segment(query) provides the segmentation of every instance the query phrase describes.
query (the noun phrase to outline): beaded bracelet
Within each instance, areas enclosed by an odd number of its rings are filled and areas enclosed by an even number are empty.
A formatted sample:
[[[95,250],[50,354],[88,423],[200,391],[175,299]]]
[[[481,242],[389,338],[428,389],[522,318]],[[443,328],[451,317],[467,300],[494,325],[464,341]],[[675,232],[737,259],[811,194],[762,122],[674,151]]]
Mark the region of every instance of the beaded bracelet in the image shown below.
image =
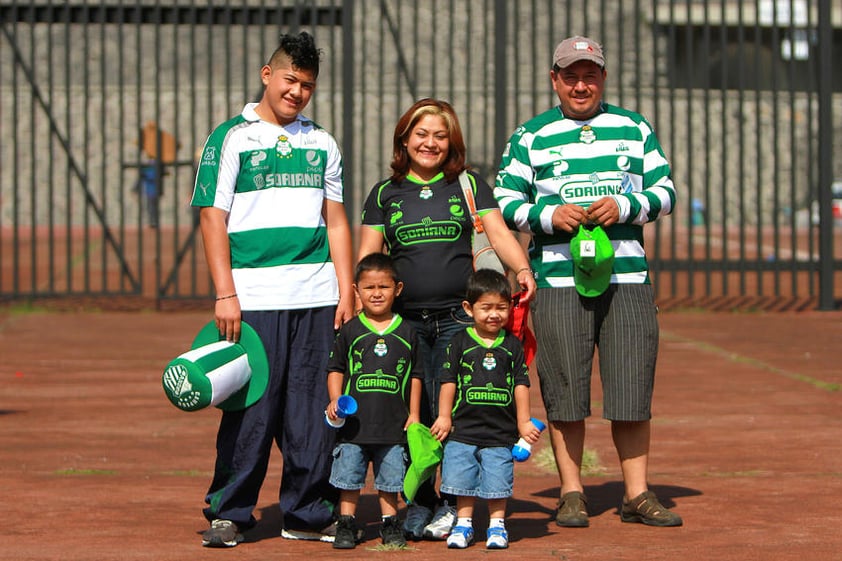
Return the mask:
[[[235,293],[230,295],[219,297],[216,298],[216,301],[219,301],[237,297],[237,294]]]
[[[533,271],[528,267],[524,267],[526,268],[522,268],[517,271],[516,274],[517,275],[521,272],[526,271],[530,273],[531,274],[533,274]]]

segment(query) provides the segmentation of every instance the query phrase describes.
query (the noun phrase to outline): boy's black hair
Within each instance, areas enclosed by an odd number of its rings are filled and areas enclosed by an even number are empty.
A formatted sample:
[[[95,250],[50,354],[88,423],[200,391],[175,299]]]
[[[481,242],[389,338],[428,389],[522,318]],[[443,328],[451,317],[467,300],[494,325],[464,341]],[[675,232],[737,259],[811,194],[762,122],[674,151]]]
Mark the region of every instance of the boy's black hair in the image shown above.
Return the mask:
[[[466,293],[466,301],[472,305],[484,294],[491,293],[500,294],[505,300],[511,300],[512,295],[510,283],[506,277],[497,271],[490,269],[479,269],[470,276],[467,284]]]
[[[358,283],[362,273],[369,271],[383,271],[389,273],[396,284],[399,282],[396,270],[392,259],[388,254],[379,253],[372,253],[362,258],[357,265],[353,282]]]
[[[279,46],[272,55],[268,64],[274,68],[280,63],[281,57],[288,57],[293,66],[298,69],[312,72],[314,77],[318,77],[322,50],[316,48],[314,39],[310,34],[305,31],[301,31],[298,35],[286,34],[281,34],[280,39]]]

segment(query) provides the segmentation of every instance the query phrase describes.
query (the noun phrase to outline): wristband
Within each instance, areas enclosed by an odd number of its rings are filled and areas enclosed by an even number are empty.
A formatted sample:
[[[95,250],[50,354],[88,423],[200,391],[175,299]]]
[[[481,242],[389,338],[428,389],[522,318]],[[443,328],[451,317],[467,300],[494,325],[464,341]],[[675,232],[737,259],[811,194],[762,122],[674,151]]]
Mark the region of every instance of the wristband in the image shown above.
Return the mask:
[[[237,295],[236,293],[233,294],[215,298],[217,299],[215,300],[218,301],[234,298],[238,296]]]

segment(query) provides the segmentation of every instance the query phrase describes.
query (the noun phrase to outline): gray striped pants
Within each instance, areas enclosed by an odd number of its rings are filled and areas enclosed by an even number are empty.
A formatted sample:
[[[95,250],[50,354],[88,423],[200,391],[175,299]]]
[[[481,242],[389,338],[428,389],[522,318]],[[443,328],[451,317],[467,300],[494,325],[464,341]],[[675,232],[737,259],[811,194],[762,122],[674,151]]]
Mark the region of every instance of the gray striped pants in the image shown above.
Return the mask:
[[[652,285],[636,284],[613,284],[597,298],[586,298],[579,295],[574,287],[541,289],[531,309],[538,347],[536,361],[541,390],[548,420],[569,422],[582,420],[591,415],[591,376],[595,349],[598,350],[599,367],[603,393],[603,417],[613,421],[644,421],[650,419],[659,333]]]

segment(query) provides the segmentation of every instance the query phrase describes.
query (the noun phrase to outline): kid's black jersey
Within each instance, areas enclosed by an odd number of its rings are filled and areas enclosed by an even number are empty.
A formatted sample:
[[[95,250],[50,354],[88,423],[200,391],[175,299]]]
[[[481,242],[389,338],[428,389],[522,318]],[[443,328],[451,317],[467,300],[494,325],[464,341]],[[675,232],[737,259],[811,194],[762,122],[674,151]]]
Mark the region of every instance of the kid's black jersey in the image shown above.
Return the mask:
[[[400,310],[439,310],[459,306],[464,299],[466,283],[473,269],[471,244],[473,225],[458,179],[448,183],[442,173],[428,183],[419,183],[410,177],[395,184],[390,180],[380,183],[372,189],[364,205],[362,224],[381,230],[404,288],[395,307]],[[472,171],[468,175],[474,188],[476,205],[480,215],[497,207],[491,188]]]
[[[522,344],[514,335],[502,330],[494,343],[489,347],[477,336],[473,327],[469,327],[453,336],[447,349],[444,367],[441,376],[441,383],[456,383],[456,393],[452,412],[453,428],[450,438],[463,443],[485,447],[498,446],[511,446],[518,440],[517,419],[514,391],[516,385],[530,385]]]
[[[407,419],[411,384],[410,378],[423,378],[423,367],[418,355],[416,333],[397,313],[391,325],[381,333],[373,328],[363,313],[342,326],[337,336],[328,363],[328,372],[339,372],[344,375],[343,392],[355,398],[359,404],[356,415],[346,418],[345,425],[338,430],[337,441],[361,444],[399,444],[405,442],[404,425]]]

